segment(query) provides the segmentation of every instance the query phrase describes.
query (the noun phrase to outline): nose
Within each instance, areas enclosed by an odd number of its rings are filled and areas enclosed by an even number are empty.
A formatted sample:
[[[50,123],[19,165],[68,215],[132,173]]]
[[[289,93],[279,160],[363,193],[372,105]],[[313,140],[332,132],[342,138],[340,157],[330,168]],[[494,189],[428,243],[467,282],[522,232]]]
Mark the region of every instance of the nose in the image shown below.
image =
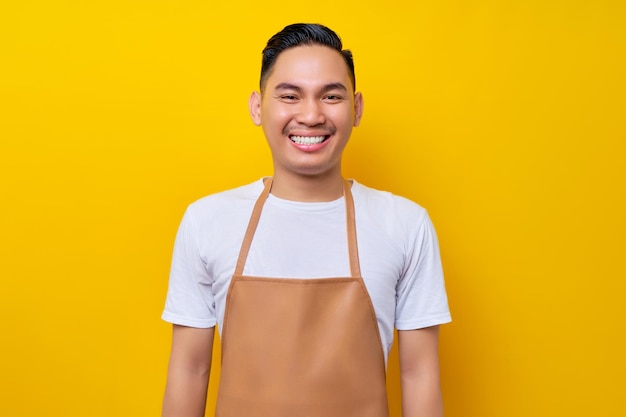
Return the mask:
[[[295,118],[298,123],[308,126],[314,126],[324,124],[326,120],[325,119],[323,104],[320,100],[313,99],[302,100],[299,107]]]

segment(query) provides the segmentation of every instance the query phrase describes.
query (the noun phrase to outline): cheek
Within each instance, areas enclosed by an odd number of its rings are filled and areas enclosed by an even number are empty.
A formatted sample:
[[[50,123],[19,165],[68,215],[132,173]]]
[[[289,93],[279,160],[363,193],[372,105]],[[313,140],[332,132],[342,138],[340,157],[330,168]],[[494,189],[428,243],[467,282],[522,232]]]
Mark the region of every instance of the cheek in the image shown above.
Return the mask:
[[[337,127],[350,128],[353,126],[354,121],[354,117],[352,112],[343,110],[344,111],[338,111],[333,114],[332,119]]]
[[[283,109],[270,108],[272,109],[263,109],[261,115],[262,123],[271,129],[282,129],[283,125],[289,121],[291,117],[289,113]]]

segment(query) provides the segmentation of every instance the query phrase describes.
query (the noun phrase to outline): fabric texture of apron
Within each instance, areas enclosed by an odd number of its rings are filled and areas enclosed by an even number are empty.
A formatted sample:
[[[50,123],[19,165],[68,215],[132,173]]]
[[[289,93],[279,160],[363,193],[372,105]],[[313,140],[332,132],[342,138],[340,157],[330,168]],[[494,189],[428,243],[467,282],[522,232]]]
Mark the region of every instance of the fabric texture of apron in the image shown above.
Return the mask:
[[[344,195],[347,219],[347,237],[351,277],[300,279],[245,276],[243,272],[249,249],[265,202],[270,192],[272,179],[268,178],[262,193],[256,203],[242,245],[234,274],[228,290],[222,334],[222,368],[215,417],[388,417],[388,410],[385,381],[386,375],[383,350],[374,309],[360,272],[356,235],[354,205],[349,182],[344,180]]]

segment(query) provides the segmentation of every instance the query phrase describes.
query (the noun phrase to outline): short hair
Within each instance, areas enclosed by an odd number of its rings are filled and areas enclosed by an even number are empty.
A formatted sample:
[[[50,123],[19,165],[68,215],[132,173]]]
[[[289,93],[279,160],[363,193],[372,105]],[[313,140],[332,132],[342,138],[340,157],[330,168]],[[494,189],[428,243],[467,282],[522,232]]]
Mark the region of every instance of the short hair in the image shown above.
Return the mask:
[[[342,42],[339,36],[332,30],[327,27],[320,24],[310,24],[298,23],[289,25],[271,37],[262,52],[262,63],[260,81],[260,90],[263,91],[268,77],[279,55],[287,49],[303,45],[319,45],[331,48],[339,52],[345,61],[349,71],[349,75],[354,91],[356,91],[356,83],[353,56],[351,50],[342,50]]]

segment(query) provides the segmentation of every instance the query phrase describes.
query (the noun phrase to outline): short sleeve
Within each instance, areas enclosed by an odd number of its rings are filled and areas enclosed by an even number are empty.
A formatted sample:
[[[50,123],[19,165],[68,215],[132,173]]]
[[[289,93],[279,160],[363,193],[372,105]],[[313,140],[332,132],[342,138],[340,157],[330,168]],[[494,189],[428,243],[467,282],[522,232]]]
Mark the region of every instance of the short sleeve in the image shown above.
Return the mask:
[[[406,249],[405,267],[396,289],[396,316],[395,325],[398,330],[412,330],[446,323],[451,321],[451,316],[449,311],[437,235],[428,215],[425,210],[415,226],[406,230],[412,230],[405,241]]]
[[[192,327],[203,328],[209,328],[216,325],[215,303],[212,288],[213,279],[209,276],[207,268],[200,255],[198,241],[199,231],[190,209],[188,208],[182,220],[177,233],[174,248],[170,273],[168,291],[164,310],[161,316],[163,320],[175,324]]]

